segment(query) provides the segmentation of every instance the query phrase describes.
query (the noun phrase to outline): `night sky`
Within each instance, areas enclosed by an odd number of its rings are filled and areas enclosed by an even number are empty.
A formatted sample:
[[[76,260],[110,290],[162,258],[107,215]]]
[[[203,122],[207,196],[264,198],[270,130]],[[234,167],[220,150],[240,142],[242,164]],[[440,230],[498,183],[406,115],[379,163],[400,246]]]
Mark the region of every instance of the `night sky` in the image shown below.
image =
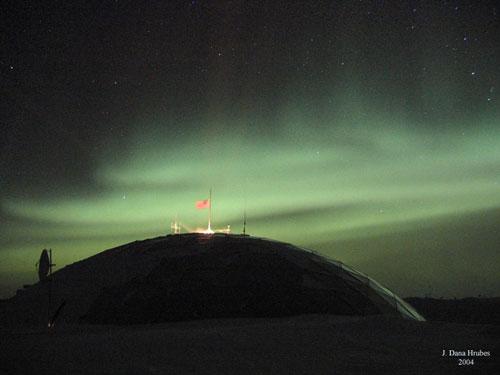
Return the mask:
[[[241,232],[245,204],[247,209],[249,233],[306,246],[356,267],[402,295],[457,296],[500,295],[500,7],[493,1],[268,1],[14,1],[1,2],[0,195],[0,297],[11,295],[23,284],[37,281],[35,264],[43,247],[52,247],[57,268],[123,243],[169,233],[174,216],[189,229],[206,225],[206,211],[195,210],[195,201],[208,198],[208,188],[213,187],[213,219],[216,229],[231,225],[232,232]]]

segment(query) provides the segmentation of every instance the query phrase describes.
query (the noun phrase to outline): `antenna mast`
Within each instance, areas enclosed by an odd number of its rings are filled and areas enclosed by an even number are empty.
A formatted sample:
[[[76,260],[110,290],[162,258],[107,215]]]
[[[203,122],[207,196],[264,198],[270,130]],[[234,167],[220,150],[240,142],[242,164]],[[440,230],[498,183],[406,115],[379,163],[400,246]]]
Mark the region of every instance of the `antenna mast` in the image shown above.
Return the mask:
[[[48,280],[49,284],[48,286],[49,290],[48,299],[48,327],[51,328],[52,326],[50,317],[51,313],[52,290],[52,282],[53,284],[52,275],[52,269],[55,265],[52,261],[52,249],[49,249],[49,263]]]
[[[49,288],[48,301],[48,320],[47,318],[49,328],[51,327],[50,324],[51,307],[52,291],[52,249],[49,249],[49,266],[48,279],[49,283],[48,288]]]
[[[209,193],[209,206],[208,225],[208,231],[211,231],[211,222],[212,204],[212,188],[210,188]]]
[[[178,217],[177,213],[176,213],[174,222],[171,222],[171,233],[176,234],[180,234],[181,227],[178,221]]]
[[[245,197],[244,214],[243,231],[243,235],[246,235],[246,226],[247,216],[246,212],[247,206],[246,208],[247,203],[246,201],[246,197]]]

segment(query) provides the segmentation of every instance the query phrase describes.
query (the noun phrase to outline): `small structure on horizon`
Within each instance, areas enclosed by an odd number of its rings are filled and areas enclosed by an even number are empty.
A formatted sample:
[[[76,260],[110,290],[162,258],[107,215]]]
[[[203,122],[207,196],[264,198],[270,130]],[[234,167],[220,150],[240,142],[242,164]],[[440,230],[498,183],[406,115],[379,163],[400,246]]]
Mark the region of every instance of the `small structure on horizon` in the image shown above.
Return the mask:
[[[175,219],[172,223],[171,221],[171,234],[180,234],[181,232],[181,226],[177,219],[177,215],[176,215]]]
[[[230,234],[231,232],[231,230],[230,225],[227,225],[227,227],[223,229],[219,230],[216,230],[216,232],[222,232],[220,233]]]

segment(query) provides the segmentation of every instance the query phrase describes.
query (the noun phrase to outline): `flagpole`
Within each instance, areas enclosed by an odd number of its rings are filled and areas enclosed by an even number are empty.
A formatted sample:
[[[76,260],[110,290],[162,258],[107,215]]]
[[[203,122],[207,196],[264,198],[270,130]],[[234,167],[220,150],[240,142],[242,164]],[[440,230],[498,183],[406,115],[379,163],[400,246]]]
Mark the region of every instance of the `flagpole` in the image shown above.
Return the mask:
[[[247,218],[246,214],[247,204],[246,198],[245,196],[244,210],[244,214],[243,231],[243,235],[246,235],[246,224]]]
[[[210,188],[209,193],[209,210],[208,225],[208,229],[210,232],[211,228],[211,219],[212,201],[212,197],[211,199],[212,193],[212,188]]]

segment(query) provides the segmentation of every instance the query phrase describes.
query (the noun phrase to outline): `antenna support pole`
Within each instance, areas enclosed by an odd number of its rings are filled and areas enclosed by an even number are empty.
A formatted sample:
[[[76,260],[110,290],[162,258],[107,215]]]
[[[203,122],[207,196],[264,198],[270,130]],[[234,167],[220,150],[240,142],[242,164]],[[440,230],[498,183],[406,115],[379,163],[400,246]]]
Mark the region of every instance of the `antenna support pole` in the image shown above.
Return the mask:
[[[209,193],[209,207],[208,224],[208,231],[212,230],[211,229],[211,223],[212,205],[212,188],[210,188]]]
[[[53,267],[52,258],[52,249],[49,249],[49,273],[48,280],[49,284],[48,286],[49,290],[48,301],[48,317],[47,319],[48,323],[48,327],[51,328],[51,323],[50,325],[51,317],[51,309],[52,289],[52,265]]]
[[[246,195],[245,193],[244,208],[244,212],[243,231],[243,235],[246,235],[246,231],[247,213],[247,202]]]
[[[246,215],[246,208],[245,206],[244,215],[243,230],[243,235],[246,235],[246,218],[247,220]]]

